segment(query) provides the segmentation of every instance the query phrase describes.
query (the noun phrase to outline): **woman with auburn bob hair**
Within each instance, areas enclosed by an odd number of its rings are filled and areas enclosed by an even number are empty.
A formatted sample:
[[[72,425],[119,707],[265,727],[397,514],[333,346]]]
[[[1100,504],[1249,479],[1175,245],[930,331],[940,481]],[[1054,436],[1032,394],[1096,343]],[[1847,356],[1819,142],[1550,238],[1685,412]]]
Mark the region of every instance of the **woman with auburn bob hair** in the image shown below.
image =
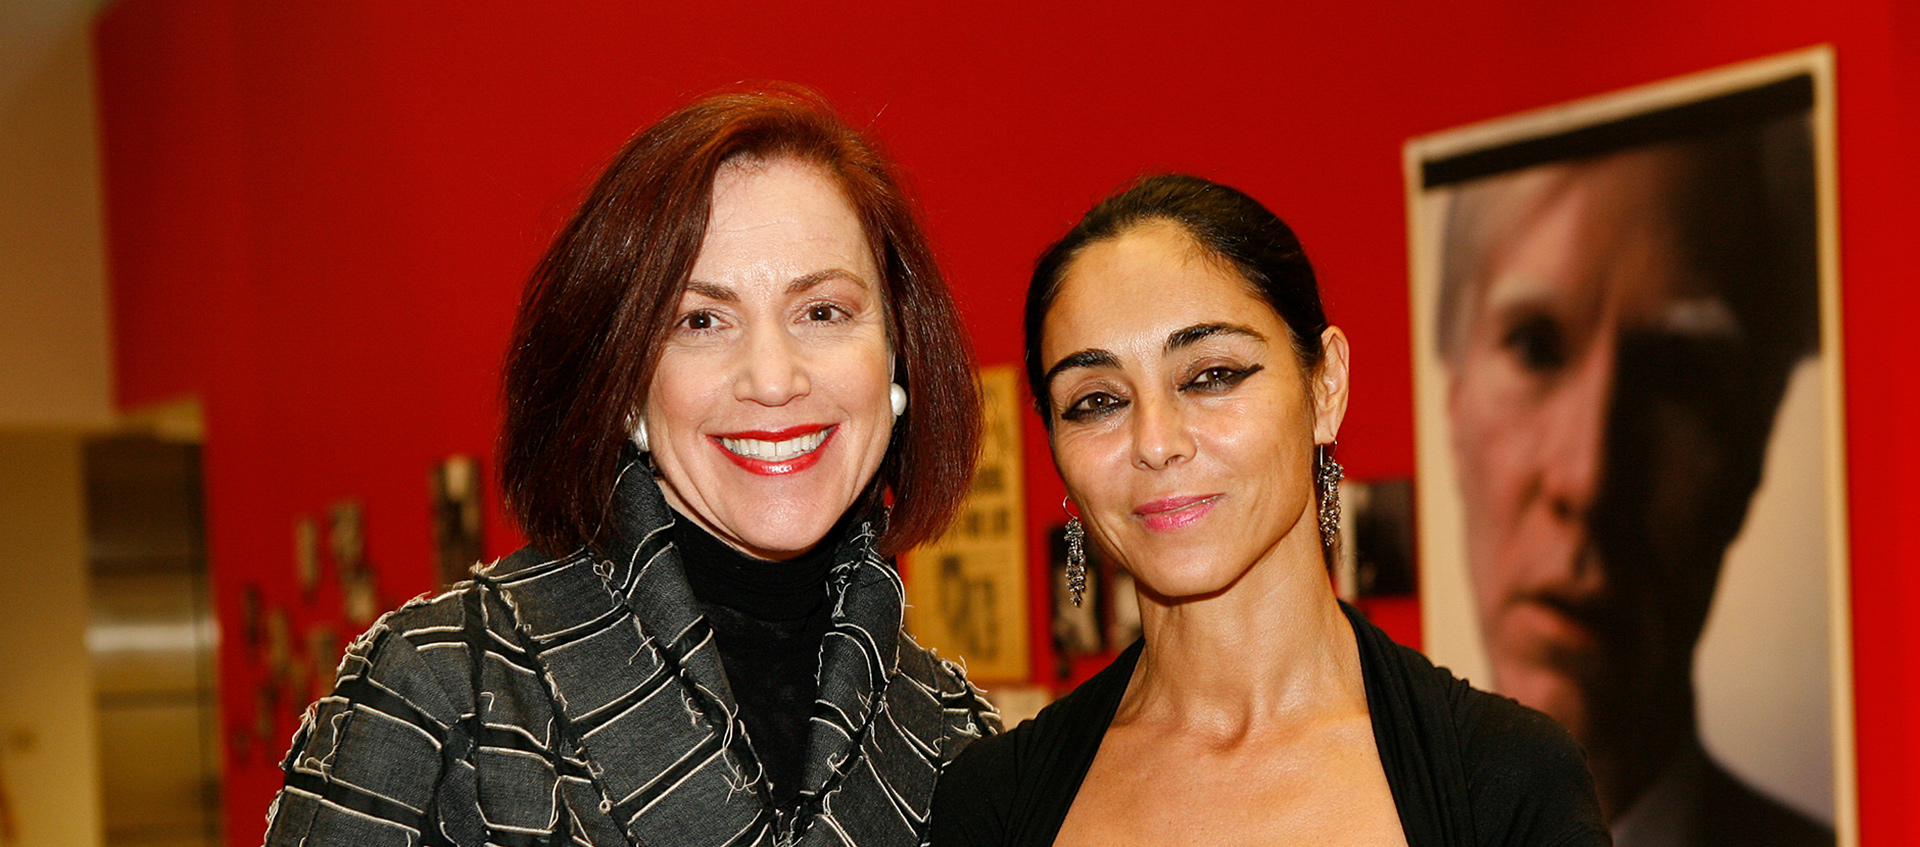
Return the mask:
[[[1396,643],[1335,597],[1327,573],[1339,518],[1335,441],[1348,401],[1348,340],[1324,315],[1313,271],[1292,231],[1260,203],[1232,188],[1185,175],[1143,179],[1095,207],[1037,263],[1026,309],[1026,370],[1059,472],[1080,515],[1069,525],[1070,569],[1085,567],[1072,542],[1082,534],[1135,577],[1144,635],[1108,668],[1019,728],[970,747],[938,786],[932,842],[936,845],[1283,844],[1342,845],[1607,845],[1584,755],[1563,730],[1539,713],[1473,688]]]
[[[997,717],[956,668],[903,634],[903,586],[888,557],[938,533],[969,486],[978,444],[978,404],[968,349],[952,301],[890,166],[814,94],[787,88],[709,97],[671,114],[627,143],[539,264],[524,294],[506,363],[500,480],[530,547],[475,571],[475,579],[386,615],[348,649],[334,693],[311,708],[284,764],[286,782],[272,810],[268,844],[920,845],[936,777],[969,741],[998,730]]]

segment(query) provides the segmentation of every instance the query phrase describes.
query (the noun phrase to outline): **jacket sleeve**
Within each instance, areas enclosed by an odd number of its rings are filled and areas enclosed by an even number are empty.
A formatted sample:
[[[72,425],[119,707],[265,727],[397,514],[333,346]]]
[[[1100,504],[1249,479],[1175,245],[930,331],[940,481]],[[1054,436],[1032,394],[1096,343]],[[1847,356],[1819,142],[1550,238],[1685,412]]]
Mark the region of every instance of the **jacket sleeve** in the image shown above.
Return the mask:
[[[269,811],[266,845],[351,845],[355,847],[409,847],[421,844],[477,844],[484,840],[475,794],[473,772],[460,711],[419,650],[390,624],[390,614],[349,646],[332,693],[309,707],[283,765],[285,782]]]

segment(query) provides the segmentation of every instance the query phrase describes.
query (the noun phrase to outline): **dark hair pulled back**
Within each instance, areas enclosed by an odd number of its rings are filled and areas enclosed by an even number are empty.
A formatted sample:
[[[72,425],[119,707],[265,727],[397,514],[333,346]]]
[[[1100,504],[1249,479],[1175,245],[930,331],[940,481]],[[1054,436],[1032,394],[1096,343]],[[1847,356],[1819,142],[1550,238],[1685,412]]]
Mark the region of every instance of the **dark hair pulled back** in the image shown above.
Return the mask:
[[[1039,256],[1028,291],[1024,317],[1026,374],[1036,407],[1049,429],[1053,426],[1040,354],[1046,316],[1060,289],[1068,266],[1090,245],[1121,236],[1141,226],[1161,221],[1177,224],[1209,256],[1230,265],[1288,326],[1291,344],[1304,371],[1319,367],[1322,355],[1321,334],[1328,326],[1312,267],[1296,235],[1286,223],[1260,203],[1240,190],[1185,173],[1142,177],[1094,206],[1068,233]]]

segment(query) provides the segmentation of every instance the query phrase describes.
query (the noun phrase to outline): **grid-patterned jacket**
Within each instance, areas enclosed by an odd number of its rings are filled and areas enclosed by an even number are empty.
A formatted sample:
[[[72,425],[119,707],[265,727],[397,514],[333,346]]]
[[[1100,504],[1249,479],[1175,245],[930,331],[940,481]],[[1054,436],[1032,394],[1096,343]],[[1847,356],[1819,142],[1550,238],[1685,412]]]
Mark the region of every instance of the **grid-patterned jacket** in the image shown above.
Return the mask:
[[[623,474],[617,495],[622,543],[553,560],[525,550],[477,571],[476,579],[388,614],[349,647],[333,693],[310,707],[283,766],[287,779],[269,814],[268,845],[650,845],[654,847],[787,844],[914,845],[923,843],[934,780],[967,742],[998,729],[998,718],[956,667],[916,644],[902,630],[903,592],[898,573],[875,553],[870,524],[841,545],[829,578],[835,609],[821,652],[819,682],[798,813],[775,812],[708,625],[697,610],[669,532],[670,515],[653,480],[643,471]]]

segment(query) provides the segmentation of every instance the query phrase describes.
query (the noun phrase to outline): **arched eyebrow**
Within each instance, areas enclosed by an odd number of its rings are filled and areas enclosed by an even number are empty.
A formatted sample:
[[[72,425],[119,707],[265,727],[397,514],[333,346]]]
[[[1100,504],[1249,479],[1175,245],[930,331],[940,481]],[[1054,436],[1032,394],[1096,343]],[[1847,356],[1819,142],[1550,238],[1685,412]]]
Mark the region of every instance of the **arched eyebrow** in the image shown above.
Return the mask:
[[[1172,353],[1211,337],[1224,334],[1246,336],[1262,342],[1269,340],[1263,334],[1247,326],[1223,323],[1197,324],[1196,325],[1177,330],[1170,334],[1163,348],[1165,353]]]
[[[1060,373],[1075,368],[1111,368],[1119,366],[1119,358],[1109,351],[1102,349],[1092,348],[1075,352],[1063,358],[1048,370],[1043,377],[1043,385],[1050,395],[1051,384]]]
[[[738,294],[733,289],[715,284],[690,279],[686,287],[687,291],[715,300],[726,302],[738,302]]]
[[[1194,325],[1171,332],[1164,346],[1164,353],[1171,353],[1193,345],[1207,338],[1222,335],[1237,335],[1265,342],[1265,335],[1247,326],[1224,323],[1210,323]],[[1051,384],[1056,376],[1067,370],[1075,368],[1118,368],[1120,364],[1117,356],[1109,351],[1097,348],[1090,348],[1067,355],[1045,372],[1042,383],[1050,393]]]
[[[868,288],[868,282],[851,271],[840,268],[829,268],[810,273],[797,278],[789,283],[786,288],[786,293],[790,295],[804,292],[828,280],[838,278],[847,280]]]
[[[798,277],[786,284],[785,293],[791,295],[802,293],[832,279],[845,279],[865,287],[869,284],[855,273],[841,268],[827,268]],[[731,303],[740,301],[738,293],[731,288],[714,283],[691,279],[687,284],[686,290],[714,300]]]

